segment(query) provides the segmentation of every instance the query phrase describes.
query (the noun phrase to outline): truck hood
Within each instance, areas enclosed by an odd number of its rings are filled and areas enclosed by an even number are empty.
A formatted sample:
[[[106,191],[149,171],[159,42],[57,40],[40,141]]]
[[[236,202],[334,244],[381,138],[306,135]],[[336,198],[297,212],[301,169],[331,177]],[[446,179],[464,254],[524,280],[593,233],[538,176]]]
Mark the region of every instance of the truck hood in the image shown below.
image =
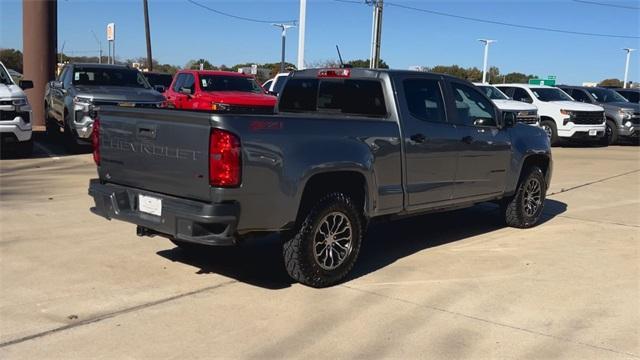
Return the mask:
[[[600,106],[574,101],[551,101],[547,103],[556,105],[562,109],[578,111],[603,111],[604,109]]]
[[[531,111],[538,110],[536,106],[531,104],[519,101],[511,100],[506,100],[495,99],[497,100],[492,100],[495,104],[500,110],[523,111]]]
[[[77,96],[92,98],[96,101],[133,102],[160,102],[164,101],[164,97],[157,91],[149,89],[129,87],[109,86],[76,86],[75,88]]]
[[[616,111],[620,109],[632,109],[635,113],[640,112],[640,104],[629,102],[613,102],[611,103],[605,103],[599,104],[603,107],[608,110],[614,110]]]
[[[0,84],[0,99],[8,99],[23,98],[25,97],[25,93],[23,91],[19,86],[15,85],[10,85]]]
[[[270,95],[236,91],[215,91],[213,92],[207,92],[203,93],[202,97],[213,102],[216,102],[233,105],[252,106],[275,106],[277,99],[276,97]]]

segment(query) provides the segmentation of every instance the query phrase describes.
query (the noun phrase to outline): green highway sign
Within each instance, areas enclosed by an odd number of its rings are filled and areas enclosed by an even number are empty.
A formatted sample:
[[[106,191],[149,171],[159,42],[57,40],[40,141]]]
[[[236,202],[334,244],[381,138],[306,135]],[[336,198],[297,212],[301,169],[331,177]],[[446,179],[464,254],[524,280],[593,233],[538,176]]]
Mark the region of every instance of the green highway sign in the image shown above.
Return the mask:
[[[554,79],[529,79],[529,82],[527,82],[531,85],[541,85],[554,86],[556,83],[555,77]]]

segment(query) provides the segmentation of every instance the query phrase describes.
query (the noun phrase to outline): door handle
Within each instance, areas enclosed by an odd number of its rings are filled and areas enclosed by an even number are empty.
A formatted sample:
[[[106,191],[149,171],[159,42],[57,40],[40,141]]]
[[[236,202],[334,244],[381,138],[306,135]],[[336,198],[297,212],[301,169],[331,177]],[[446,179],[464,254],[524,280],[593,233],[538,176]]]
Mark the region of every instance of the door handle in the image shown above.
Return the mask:
[[[462,142],[466,143],[467,144],[472,144],[474,140],[475,139],[471,136],[466,136],[462,138]]]
[[[419,134],[415,134],[410,137],[411,140],[417,143],[422,143],[426,141],[426,138],[424,134],[418,133]]]

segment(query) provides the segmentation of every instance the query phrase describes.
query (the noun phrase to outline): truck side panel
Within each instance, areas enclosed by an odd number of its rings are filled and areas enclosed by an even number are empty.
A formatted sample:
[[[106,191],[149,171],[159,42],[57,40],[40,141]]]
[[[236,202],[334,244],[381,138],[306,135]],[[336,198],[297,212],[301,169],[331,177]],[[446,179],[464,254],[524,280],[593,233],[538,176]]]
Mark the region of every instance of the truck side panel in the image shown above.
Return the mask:
[[[367,215],[373,216],[402,211],[401,151],[398,124],[389,120],[372,120],[359,118],[304,117],[282,116],[259,116],[213,117],[213,126],[227,130],[240,136],[243,156],[242,183],[241,187],[234,189],[211,188],[213,202],[237,200],[241,205],[242,214],[238,228],[239,233],[255,230],[277,230],[293,222],[296,218],[305,185],[314,175],[331,172],[354,171],[362,174],[367,182]],[[241,204],[252,204],[248,208]]]

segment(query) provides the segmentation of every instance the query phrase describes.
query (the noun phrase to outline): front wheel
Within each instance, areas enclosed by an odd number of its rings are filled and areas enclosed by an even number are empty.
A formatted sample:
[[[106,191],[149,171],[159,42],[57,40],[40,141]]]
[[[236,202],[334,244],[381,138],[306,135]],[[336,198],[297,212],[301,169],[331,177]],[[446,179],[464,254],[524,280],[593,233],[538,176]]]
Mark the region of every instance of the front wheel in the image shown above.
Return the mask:
[[[600,142],[604,145],[613,145],[617,143],[619,137],[617,125],[612,121],[607,120],[609,121],[606,122],[605,135]]]
[[[542,170],[535,166],[525,169],[525,175],[521,180],[514,196],[504,200],[501,206],[501,212],[508,226],[519,228],[527,228],[535,226],[538,222],[543,209],[544,203],[546,196],[547,185]]]
[[[554,146],[558,145],[559,141],[558,137],[557,128],[555,122],[547,120],[541,122],[541,128],[544,130],[548,137],[551,145]]]
[[[302,222],[296,228],[290,238],[286,239],[283,244],[283,255],[287,272],[295,280],[303,284],[316,288],[330,286],[336,284],[346,276],[355,264],[361,246],[363,231],[363,220],[353,201],[345,194],[336,192],[326,195],[305,214]]]

